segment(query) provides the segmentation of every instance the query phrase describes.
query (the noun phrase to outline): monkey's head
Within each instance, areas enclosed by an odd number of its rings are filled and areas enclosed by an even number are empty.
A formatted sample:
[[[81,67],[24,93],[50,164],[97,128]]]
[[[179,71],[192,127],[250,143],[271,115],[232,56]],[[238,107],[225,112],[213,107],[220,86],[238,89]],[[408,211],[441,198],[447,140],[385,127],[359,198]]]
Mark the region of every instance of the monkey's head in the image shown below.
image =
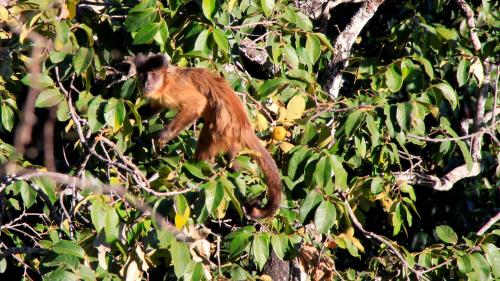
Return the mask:
[[[138,80],[139,82],[139,87],[145,96],[147,96],[155,92],[164,84],[165,74],[168,67],[168,60],[167,56],[159,54],[151,55],[146,56],[141,53],[134,57],[133,62],[135,66]]]

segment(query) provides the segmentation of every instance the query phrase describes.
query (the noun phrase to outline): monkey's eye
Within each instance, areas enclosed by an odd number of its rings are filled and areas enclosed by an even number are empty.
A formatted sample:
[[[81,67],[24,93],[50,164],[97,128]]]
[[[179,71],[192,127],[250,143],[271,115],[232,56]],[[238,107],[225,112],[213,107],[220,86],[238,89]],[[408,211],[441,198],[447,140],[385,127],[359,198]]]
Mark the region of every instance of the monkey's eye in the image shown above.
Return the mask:
[[[154,79],[158,79],[156,78],[158,77],[156,73],[153,72],[152,74],[152,78]]]

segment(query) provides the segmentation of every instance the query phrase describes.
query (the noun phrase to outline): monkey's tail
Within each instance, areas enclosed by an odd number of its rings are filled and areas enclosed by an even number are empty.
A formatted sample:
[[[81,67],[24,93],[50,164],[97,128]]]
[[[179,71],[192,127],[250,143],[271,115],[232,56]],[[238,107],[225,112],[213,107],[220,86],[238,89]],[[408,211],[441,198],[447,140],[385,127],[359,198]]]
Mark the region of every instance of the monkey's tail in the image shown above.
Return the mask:
[[[260,204],[259,200],[255,200],[247,205],[246,211],[249,216],[255,219],[260,219],[272,216],[279,207],[281,200],[282,192],[280,176],[278,168],[274,160],[268,150],[262,145],[257,137],[252,132],[252,136],[246,140],[246,146],[259,154],[259,156],[253,156],[262,170],[266,177],[267,191],[267,201],[264,207],[260,208]]]

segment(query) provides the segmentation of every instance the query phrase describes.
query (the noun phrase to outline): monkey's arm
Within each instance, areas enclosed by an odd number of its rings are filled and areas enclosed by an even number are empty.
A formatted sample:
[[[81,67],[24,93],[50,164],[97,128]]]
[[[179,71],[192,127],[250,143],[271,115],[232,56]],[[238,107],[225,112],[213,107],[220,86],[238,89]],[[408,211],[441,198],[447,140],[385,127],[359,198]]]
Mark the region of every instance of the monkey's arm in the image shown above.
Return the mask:
[[[160,148],[164,147],[168,142],[179,135],[181,131],[198,119],[202,114],[204,110],[207,103],[206,99],[202,96],[199,98],[194,98],[187,103],[187,102],[182,105],[174,119],[170,122],[160,134],[157,140],[157,144],[158,144]],[[190,93],[191,96],[198,96],[198,95]]]

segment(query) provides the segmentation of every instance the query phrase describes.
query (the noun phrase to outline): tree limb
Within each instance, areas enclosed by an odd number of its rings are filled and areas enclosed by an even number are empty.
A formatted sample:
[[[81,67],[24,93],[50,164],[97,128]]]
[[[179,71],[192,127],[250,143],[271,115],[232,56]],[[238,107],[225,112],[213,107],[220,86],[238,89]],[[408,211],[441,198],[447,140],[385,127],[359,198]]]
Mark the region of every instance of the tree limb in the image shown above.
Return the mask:
[[[378,8],[385,0],[366,0],[356,14],[352,17],[351,21],[335,40],[334,46],[335,52],[333,58],[329,63],[325,72],[323,75],[321,83],[323,87],[328,93],[330,97],[334,99],[338,97],[339,92],[343,82],[342,73],[347,65],[351,50],[356,38],[369,20],[373,17]]]
[[[108,185],[91,178],[79,178],[56,172],[40,172],[36,170],[28,169],[20,169],[12,164],[8,164],[0,170],[1,173],[16,175],[15,179],[20,180],[27,180],[35,178],[46,177],[60,184],[68,186],[74,186],[81,189],[88,189],[91,191],[96,193],[107,194],[116,193],[124,201],[130,204],[139,210],[144,214],[154,214],[156,220],[161,228],[173,234],[178,241],[193,242],[195,239],[178,230],[177,228],[164,217],[153,210],[153,208],[143,201],[138,199],[126,191],[124,187],[120,185]]]

